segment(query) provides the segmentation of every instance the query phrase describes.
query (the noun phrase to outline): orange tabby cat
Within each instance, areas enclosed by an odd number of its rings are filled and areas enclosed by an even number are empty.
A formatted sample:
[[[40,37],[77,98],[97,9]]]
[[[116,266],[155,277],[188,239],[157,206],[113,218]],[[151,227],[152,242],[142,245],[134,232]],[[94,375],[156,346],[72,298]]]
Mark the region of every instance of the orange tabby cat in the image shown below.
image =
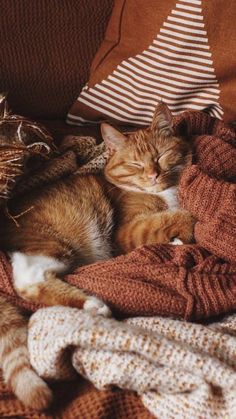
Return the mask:
[[[76,266],[107,259],[121,253],[126,253],[141,245],[157,243],[170,243],[174,238],[186,243],[191,242],[193,235],[193,220],[189,212],[179,209],[176,193],[179,178],[184,168],[191,160],[190,144],[182,138],[175,136],[172,129],[172,118],[169,110],[163,103],[157,107],[150,127],[124,135],[108,124],[102,124],[102,136],[109,152],[109,158],[103,175],[74,175],[64,180],[59,181],[43,190],[32,192],[31,196],[26,196],[18,202],[11,203],[8,210],[12,215],[21,213],[20,225],[16,226],[12,220],[6,217],[1,223],[1,247],[11,253],[14,285],[17,292],[23,298],[47,305],[63,305],[81,308],[101,315],[110,315],[109,308],[101,301],[62,281],[59,277]],[[33,206],[31,211],[24,211]]]

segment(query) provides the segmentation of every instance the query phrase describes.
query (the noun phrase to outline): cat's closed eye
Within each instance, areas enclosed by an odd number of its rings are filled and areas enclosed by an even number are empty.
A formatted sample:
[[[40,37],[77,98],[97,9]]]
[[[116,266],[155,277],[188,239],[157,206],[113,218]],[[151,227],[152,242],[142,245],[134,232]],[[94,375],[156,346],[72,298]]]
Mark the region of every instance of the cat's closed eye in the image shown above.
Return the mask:
[[[163,155],[159,157],[158,162],[158,163],[161,167],[164,166],[165,168],[167,161],[167,153],[164,153]]]
[[[132,161],[128,163],[130,164],[129,165],[133,167],[140,168],[140,169],[144,167],[144,164],[142,162]]]
[[[160,156],[158,160],[158,164],[162,170],[168,170],[177,165],[179,160],[181,160],[181,156],[182,157],[179,153],[175,153],[171,150],[167,150],[165,153]]]

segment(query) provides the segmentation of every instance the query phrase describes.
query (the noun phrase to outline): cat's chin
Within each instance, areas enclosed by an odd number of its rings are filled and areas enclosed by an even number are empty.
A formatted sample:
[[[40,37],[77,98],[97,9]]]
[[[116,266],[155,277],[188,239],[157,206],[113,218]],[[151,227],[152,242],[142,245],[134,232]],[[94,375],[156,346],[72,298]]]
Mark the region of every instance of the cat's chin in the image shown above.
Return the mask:
[[[153,194],[155,195],[164,190],[168,188],[169,186],[154,185],[154,186],[144,188],[134,185],[117,185],[120,189],[125,190],[131,192],[136,192],[140,193]]]
[[[153,185],[155,186],[148,187],[142,192],[145,192],[149,194],[153,194],[155,195],[169,188],[171,186],[167,185]]]
[[[136,186],[120,185],[116,185],[118,188],[126,191],[133,192],[145,193],[146,191],[143,189]]]

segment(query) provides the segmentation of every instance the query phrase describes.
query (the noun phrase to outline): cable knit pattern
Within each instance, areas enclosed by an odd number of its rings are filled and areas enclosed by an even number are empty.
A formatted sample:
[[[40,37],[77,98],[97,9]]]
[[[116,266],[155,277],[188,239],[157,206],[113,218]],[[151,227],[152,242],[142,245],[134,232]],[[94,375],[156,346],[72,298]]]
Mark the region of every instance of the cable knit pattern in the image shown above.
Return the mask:
[[[207,175],[200,169],[198,165],[193,165],[184,170],[179,190],[179,195],[182,205],[187,209],[191,209],[192,214],[198,219],[204,221],[211,221],[227,204],[227,208],[231,206],[233,214],[233,208],[235,204],[235,198],[236,186],[228,182],[224,182],[221,180],[217,180]]]
[[[129,254],[106,262],[102,262],[80,268],[72,274],[67,276],[67,281],[88,291],[104,299],[112,308],[115,313],[127,316],[140,315],[157,315],[181,317],[190,320],[207,318],[231,311],[236,309],[236,266],[221,260],[196,246],[186,246],[157,245],[137,249]]]
[[[46,379],[67,379],[74,373],[73,368],[80,374],[87,378],[100,390],[114,385],[124,389],[134,390],[140,395],[144,404],[155,417],[164,419],[187,418],[233,418],[236,411],[236,367],[235,362],[236,340],[236,315],[230,317],[221,322],[208,326],[196,325],[157,317],[143,318],[133,318],[123,322],[92,316],[80,310],[60,307],[54,307],[40,310],[31,317],[28,342],[31,362],[36,371]],[[65,352],[72,347],[73,351]]]
[[[221,179],[228,180],[235,180],[236,174],[236,148],[233,148],[229,143],[222,141],[222,138],[214,137],[214,140],[212,142],[212,136],[208,135],[203,135],[196,138],[194,142],[194,149],[197,160],[201,167],[203,171],[214,177]],[[206,156],[212,157],[207,159]]]
[[[182,206],[187,209],[196,217],[197,221],[195,232],[195,236],[196,242],[214,254],[231,262],[236,262],[236,181],[236,134],[235,129],[229,127],[203,113],[195,113],[191,112],[184,115],[175,122],[175,129],[180,132],[194,135],[193,139],[194,153],[194,164],[185,170],[180,183],[179,190],[179,196]]]

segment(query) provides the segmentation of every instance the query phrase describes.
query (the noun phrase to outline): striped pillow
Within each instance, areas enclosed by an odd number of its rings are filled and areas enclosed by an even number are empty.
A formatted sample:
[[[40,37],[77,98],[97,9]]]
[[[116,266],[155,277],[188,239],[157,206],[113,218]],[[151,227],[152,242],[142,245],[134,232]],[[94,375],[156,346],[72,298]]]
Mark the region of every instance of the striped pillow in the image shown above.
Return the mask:
[[[236,13],[235,0],[165,0],[116,0],[105,38],[93,61],[90,79],[69,111],[67,120],[69,124],[79,125],[109,119],[122,124],[145,125],[150,123],[157,101],[163,100],[175,115],[187,109],[205,110],[213,116],[229,121],[236,120],[236,56],[235,52],[236,42]]]

